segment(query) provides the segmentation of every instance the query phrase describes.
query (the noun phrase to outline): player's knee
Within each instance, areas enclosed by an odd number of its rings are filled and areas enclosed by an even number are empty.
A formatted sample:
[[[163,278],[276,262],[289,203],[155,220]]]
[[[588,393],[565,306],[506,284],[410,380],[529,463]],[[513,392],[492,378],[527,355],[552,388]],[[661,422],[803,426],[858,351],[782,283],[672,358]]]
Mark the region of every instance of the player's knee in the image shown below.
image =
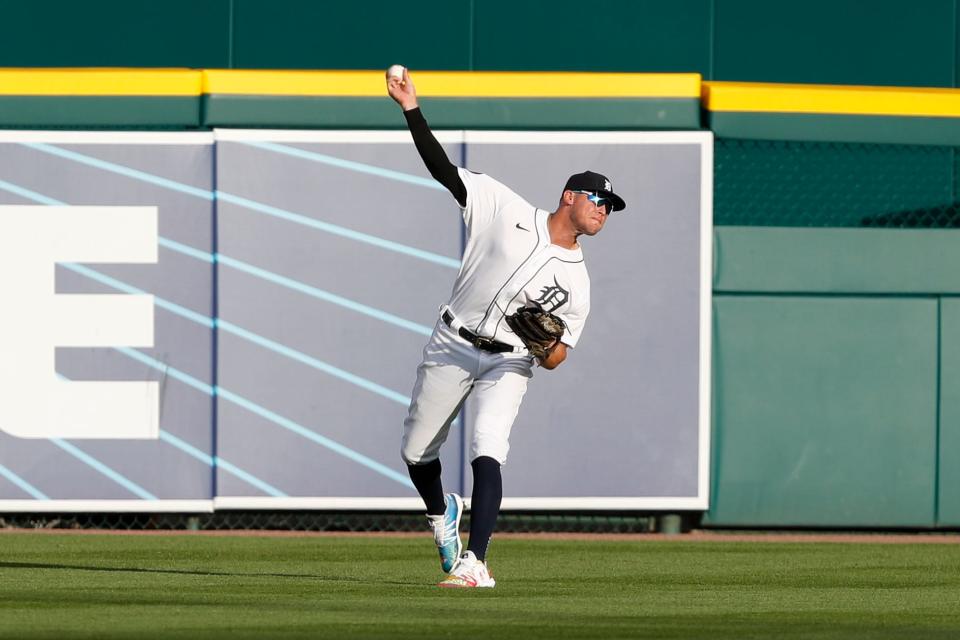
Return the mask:
[[[420,464],[420,455],[422,455],[422,451],[418,452],[414,450],[405,443],[401,446],[400,455],[401,453],[401,458],[406,465],[413,465]]]
[[[487,437],[482,442],[474,442],[471,460],[475,460],[482,457],[489,457],[496,461],[501,465],[505,464],[509,448],[509,444],[507,438],[491,438]]]
[[[431,462],[439,457],[437,451],[425,450],[421,447],[413,446],[408,442],[404,441],[401,446],[400,454],[403,461],[406,465],[421,465]]]

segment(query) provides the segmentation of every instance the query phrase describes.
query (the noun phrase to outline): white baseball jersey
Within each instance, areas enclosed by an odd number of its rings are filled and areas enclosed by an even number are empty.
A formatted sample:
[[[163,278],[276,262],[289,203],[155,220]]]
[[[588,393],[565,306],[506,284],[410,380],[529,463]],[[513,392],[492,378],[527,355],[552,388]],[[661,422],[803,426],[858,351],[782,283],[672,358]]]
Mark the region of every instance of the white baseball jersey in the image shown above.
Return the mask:
[[[536,208],[503,184],[488,176],[459,168],[458,172],[467,190],[467,198],[463,213],[467,229],[467,241],[462,263],[448,306],[456,318],[467,328],[479,335],[520,347],[523,343],[502,319],[531,301],[562,318],[568,326],[562,341],[570,347],[576,347],[590,308],[590,283],[580,246],[571,250],[552,244],[547,227],[548,211]]]

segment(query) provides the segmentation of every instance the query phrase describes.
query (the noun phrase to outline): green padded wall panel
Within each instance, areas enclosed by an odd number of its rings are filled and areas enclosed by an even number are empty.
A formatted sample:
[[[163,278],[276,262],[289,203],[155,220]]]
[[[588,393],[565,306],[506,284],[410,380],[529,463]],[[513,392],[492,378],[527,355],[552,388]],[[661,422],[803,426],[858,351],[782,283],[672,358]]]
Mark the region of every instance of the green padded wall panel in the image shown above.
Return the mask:
[[[511,98],[421,98],[419,102],[432,128],[515,129],[697,129],[699,124],[699,101],[692,99],[559,99]],[[390,99],[359,97],[261,96],[214,94],[205,97],[205,126],[253,127],[386,128],[406,129],[406,123],[396,105]],[[0,96],[0,114],[3,102]]]
[[[511,0],[476,0],[475,5],[475,44],[473,68],[478,70],[696,72],[708,78],[710,57],[710,0],[685,0],[681,2],[661,2],[657,0],[595,0],[587,4],[571,0],[555,0],[549,3]]]
[[[896,293],[917,294],[960,293],[960,232],[953,230],[873,229],[816,229],[777,227],[715,227],[714,232],[714,292],[826,293]]]
[[[515,98],[424,98],[420,101],[431,126],[450,128],[470,128],[579,129],[699,129],[700,102],[696,99],[678,98],[603,98],[565,99]]]
[[[190,129],[200,127],[200,96],[0,96],[0,128],[83,128]]]
[[[771,2],[767,0],[715,0],[715,53],[713,79],[766,82],[953,87],[956,56],[954,45],[955,16],[953,0],[926,0],[913,4],[900,0],[805,0],[801,2]]]
[[[404,118],[392,101],[362,97],[269,96],[264,95],[212,94],[203,96],[204,110],[204,125],[208,127],[230,127],[253,128],[275,127],[282,128],[363,128],[368,127],[401,129],[406,127]]]
[[[469,69],[470,53],[470,1],[422,0],[400,4],[391,0],[362,0],[358,2],[322,2],[314,0],[234,0],[234,19],[233,68],[258,69],[384,69],[397,62],[414,70],[421,69],[446,70]]]
[[[948,527],[960,527],[960,298],[942,298],[941,303],[941,362],[940,407],[939,494],[938,525]]]
[[[955,201],[956,168],[953,148],[926,146],[845,144],[754,140],[734,140],[718,138],[715,145],[714,222],[718,225],[759,225],[801,227],[840,227],[887,226],[868,222],[885,215],[944,205]]]
[[[714,478],[710,508],[704,523],[716,526],[881,526],[928,527],[934,523],[934,483],[936,454],[937,300],[927,299],[716,296],[714,301],[715,325],[714,372]]]
[[[229,65],[229,0],[90,0],[82,3],[71,0],[44,0],[31,2],[3,2],[3,36],[0,40],[0,66],[55,67],[106,66],[219,68]]]
[[[923,117],[789,113],[727,112],[708,112],[709,128],[719,137],[776,140],[798,140],[836,143],[840,142],[925,145],[960,145],[960,119],[949,117]]]

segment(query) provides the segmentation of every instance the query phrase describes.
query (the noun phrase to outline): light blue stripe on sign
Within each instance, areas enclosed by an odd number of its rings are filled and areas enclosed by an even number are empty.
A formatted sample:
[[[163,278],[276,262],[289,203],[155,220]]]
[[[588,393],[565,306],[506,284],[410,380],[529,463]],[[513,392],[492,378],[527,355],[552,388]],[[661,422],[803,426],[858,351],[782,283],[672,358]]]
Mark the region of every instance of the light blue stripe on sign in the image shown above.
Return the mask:
[[[160,439],[178,448],[209,466],[213,466],[214,462],[212,457],[194,446],[174,435],[161,430],[160,435]]]
[[[214,458],[174,435],[161,430],[160,439],[178,448],[211,467],[221,468],[240,479],[274,497],[288,497],[285,493],[225,460],[221,458]]]
[[[261,279],[310,296],[351,310],[428,337],[432,334],[432,327],[410,321],[395,315],[281,275],[222,254],[214,255],[166,238],[159,237],[159,245],[165,248],[209,263],[215,262]]]
[[[459,269],[460,264],[459,260],[426,251],[329,223],[319,221],[304,215],[292,212],[220,191],[213,192],[177,182],[151,174],[51,145],[40,143],[20,143],[29,148],[83,164],[207,200],[218,199],[281,219],[361,242],[451,268]]]
[[[159,237],[159,245],[165,248],[211,264],[215,262],[272,283],[326,302],[331,303],[424,336],[431,336],[433,327],[420,324],[381,310],[349,299],[239,260],[222,254],[214,255],[166,238]]]
[[[270,495],[273,497],[288,497],[288,495],[269,484],[262,481],[225,460],[217,456],[216,461],[216,467],[222,469],[227,472]]]
[[[161,429],[159,433],[159,439],[177,448],[211,467],[214,467],[214,459],[185,441]],[[219,466],[241,479],[275,497],[286,497],[286,495],[265,482],[226,461],[220,460]],[[70,380],[61,374],[57,374],[59,379]]]
[[[231,393],[234,402],[280,425],[308,438],[411,488],[410,480],[382,464],[276,414],[237,395]],[[402,404],[409,404],[409,398],[365,379],[327,364],[294,350],[242,329],[229,323],[223,329],[249,339],[256,337],[256,343],[347,381],[351,382]],[[155,368],[169,376],[210,395],[216,391],[209,385],[132,349],[126,348],[116,348],[119,352]],[[64,267],[121,291],[133,294],[146,294],[147,292],[78,264],[64,263]],[[158,306],[208,327],[214,327],[215,320],[155,296],[153,301]],[[46,204],[64,204],[40,194],[0,181],[0,188]],[[187,254],[207,261],[211,255],[172,241],[167,241],[166,246],[176,251],[185,247],[192,250]],[[269,416],[275,416],[281,423]]]
[[[23,146],[99,169],[108,171],[175,191],[208,200],[213,200],[214,196],[211,191],[195,187],[141,171],[62,148],[57,146],[40,143],[22,143]]]
[[[414,488],[409,478],[380,463],[344,446],[337,442],[314,432],[293,421],[249,401],[221,387],[217,390],[221,397],[284,428],[289,430],[375,471],[410,488]]]
[[[368,234],[311,218],[307,216],[217,190],[217,199],[281,219],[350,239],[402,254],[414,257],[439,265],[459,270],[460,261],[446,256],[415,248]]]
[[[75,263],[60,263],[64,268],[126,293],[138,295],[154,295],[145,291],[89,268]],[[210,318],[180,305],[175,304],[157,296],[153,296],[155,305],[166,310],[212,329],[215,322]]]
[[[432,334],[432,327],[413,322],[389,313],[297,281],[265,270],[232,258],[219,254],[217,258],[219,263],[262,279],[310,296],[357,312],[428,337]]]
[[[413,485],[407,477],[380,463],[331,439],[316,433],[305,427],[222,387],[213,388],[187,374],[154,359],[136,350],[128,348],[114,348],[118,351],[193,387],[206,392],[211,395],[215,394],[222,398],[270,421],[348,458],[374,471],[410,487]]]
[[[410,398],[366,379],[333,366],[293,349],[243,329],[224,320],[220,319],[217,326],[227,332],[238,336],[263,347],[333,376],[406,406],[410,404]]]
[[[157,241],[161,247],[211,264],[216,262],[281,286],[354,311],[414,332],[421,335],[430,336],[433,328],[413,322],[392,314],[320,289],[221,254],[215,255],[167,238],[160,236]],[[143,294],[147,292],[124,285],[117,286],[118,281],[93,270],[73,264],[69,265],[65,264],[66,268],[128,293]],[[5,181],[0,180],[0,189],[16,194],[43,204],[52,205],[64,205],[65,203]],[[187,309],[161,299],[156,299],[156,305],[171,311],[175,306],[184,312],[179,314],[185,316],[195,313]]]
[[[127,347],[114,347],[115,350],[127,356],[161,372],[166,376],[168,376],[211,396],[215,395],[215,391],[212,386],[199,380],[188,374],[144,354],[134,349]]]
[[[123,487],[140,498],[146,500],[157,500],[158,498],[152,494],[106,465],[63,439],[50,439],[51,442]]]
[[[126,293],[137,295],[152,295],[147,292],[82,265],[73,263],[59,263],[65,268],[79,274]],[[153,297],[155,305],[209,327],[213,329],[213,323],[211,319],[186,308],[158,297]],[[66,205],[66,203],[5,181],[0,181],[0,189],[13,193],[46,205]],[[166,244],[176,246],[175,250],[197,257],[209,255],[176,242],[160,238],[159,243],[162,246]]]
[[[55,206],[66,204],[62,202],[44,195],[5,181],[0,180],[0,188],[7,191],[42,204]]]
[[[63,449],[81,461],[122,486],[135,493],[141,491],[151,497],[143,499],[157,499],[134,483],[99,461],[74,446],[63,440],[50,438],[49,441]],[[70,379],[57,372],[58,379],[70,381]]]
[[[30,495],[35,499],[40,500],[49,500],[50,498],[38,489],[3,465],[0,465],[0,476],[4,477],[19,488]]]
[[[348,160],[275,143],[262,141],[243,141],[242,144],[294,157],[366,174],[415,185],[434,190],[445,191],[447,190],[435,180]]]
[[[221,330],[234,335],[291,359],[404,405],[409,404],[410,398],[378,384],[307,355],[301,352],[242,328],[222,319],[215,320],[154,295],[155,305],[209,328],[217,327]],[[146,292],[84,266],[64,262],[64,267],[121,291],[133,294],[142,294]],[[125,351],[118,349],[135,359],[148,358],[134,350]],[[182,379],[188,384],[192,383]]]
[[[158,236],[158,245],[168,249],[194,258],[212,264],[216,261],[216,257],[212,254],[195,248],[166,238],[162,236]]]

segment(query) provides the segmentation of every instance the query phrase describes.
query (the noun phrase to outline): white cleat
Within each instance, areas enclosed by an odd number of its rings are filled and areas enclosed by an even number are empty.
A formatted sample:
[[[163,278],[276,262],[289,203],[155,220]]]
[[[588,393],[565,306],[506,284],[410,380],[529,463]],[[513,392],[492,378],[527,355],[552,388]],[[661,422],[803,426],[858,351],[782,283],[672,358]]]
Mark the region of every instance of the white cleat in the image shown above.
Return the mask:
[[[472,551],[466,551],[459,559],[456,564],[449,573],[448,577],[438,584],[438,586],[448,588],[493,588],[496,583],[485,562],[479,561]]]

